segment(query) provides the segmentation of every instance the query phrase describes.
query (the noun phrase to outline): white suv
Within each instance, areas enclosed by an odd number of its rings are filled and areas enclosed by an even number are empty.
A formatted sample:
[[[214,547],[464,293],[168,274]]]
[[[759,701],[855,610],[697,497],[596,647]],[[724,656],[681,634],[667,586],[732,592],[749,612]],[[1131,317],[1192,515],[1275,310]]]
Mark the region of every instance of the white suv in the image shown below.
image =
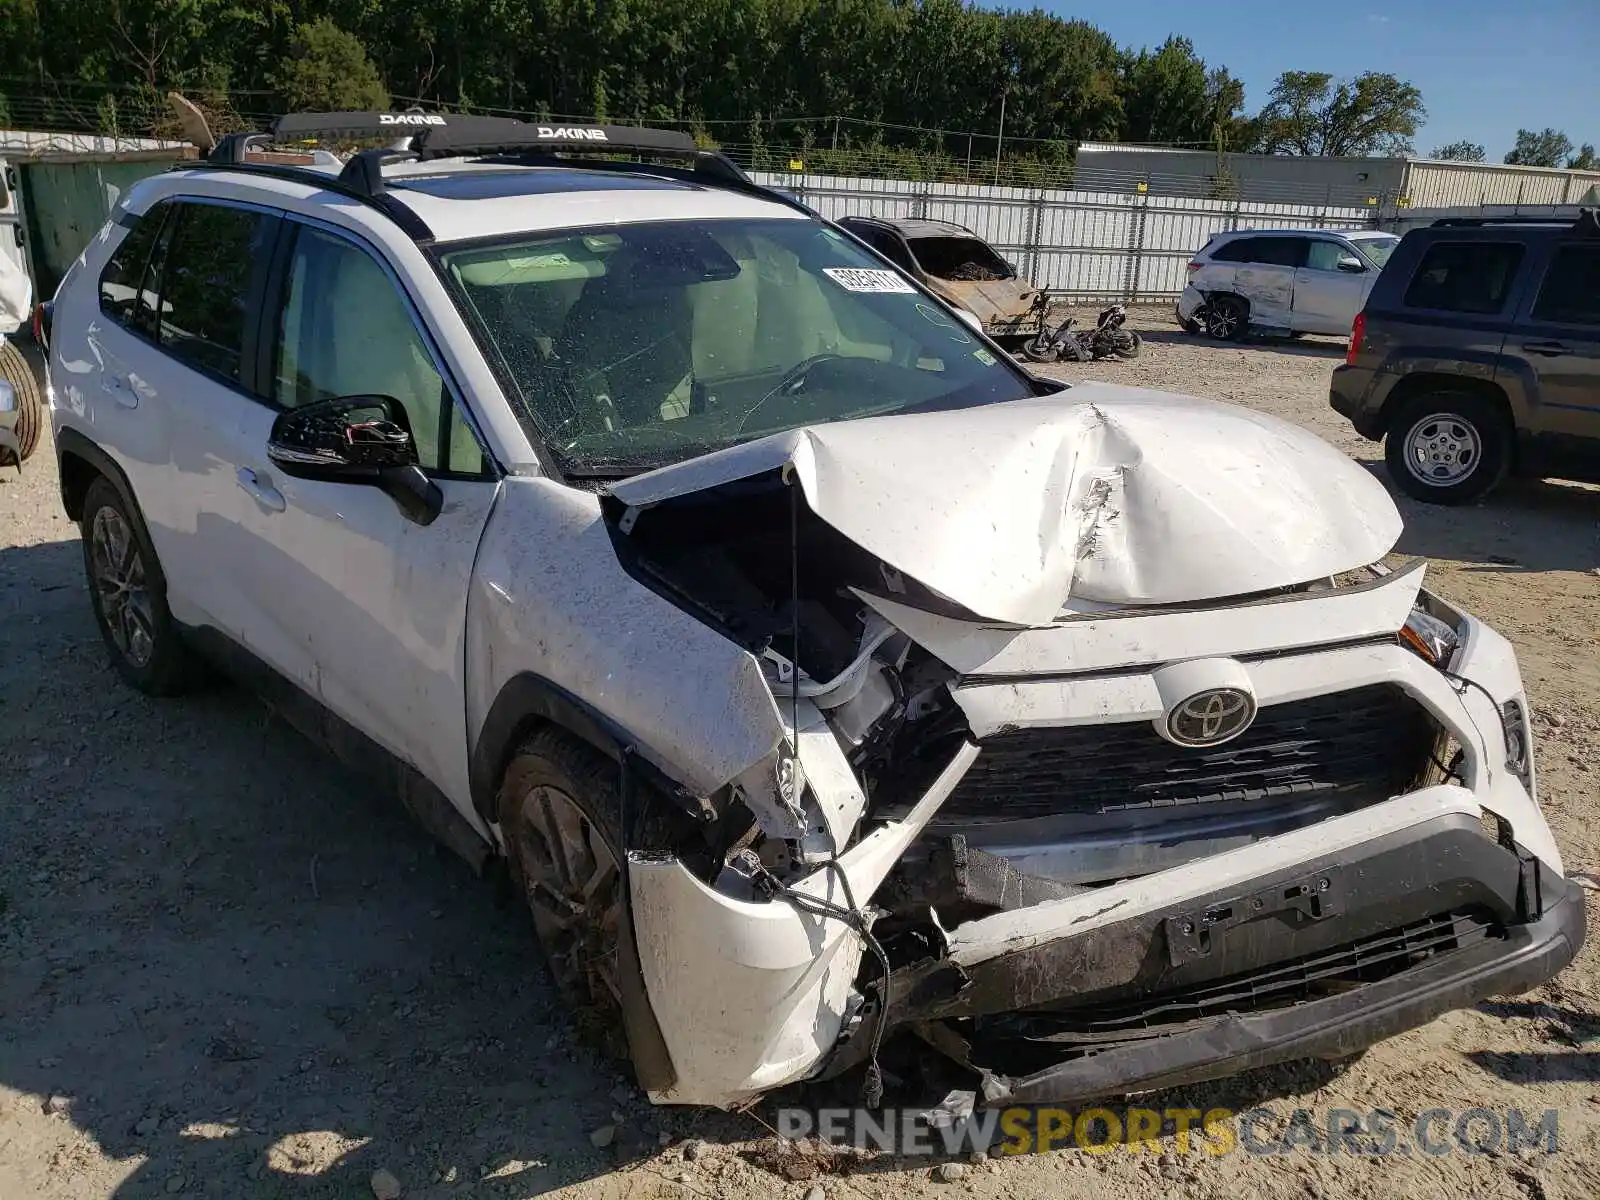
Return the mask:
[[[483,872],[504,868],[525,893],[552,972],[573,996],[617,1015],[641,1084],[657,1102],[735,1106],[775,1086],[868,1065],[886,1036],[923,1035],[972,1074],[987,1101],[1067,1100],[1168,1086],[1293,1057],[1339,1055],[1483,996],[1534,987],[1570,961],[1583,939],[1583,907],[1537,805],[1526,701],[1512,649],[1500,636],[1422,588],[1422,565],[1384,570],[1401,518],[1370,474],[1299,427],[1200,399],[1094,384],[1067,389],[1026,374],[938,300],[842,231],[673,134],[432,117],[409,147],[291,166],[251,164],[247,138],[134,188],[60,289],[49,354],[65,510],[81,525],[93,607],[117,670],[150,694],[192,685],[201,654],[245,675],[308,734],[377,771],[419,817]],[[391,113],[284,118],[277,137],[393,135]],[[595,149],[679,164],[577,160]]]
[[[1347,335],[1386,260],[1400,241],[1396,235],[1379,231],[1340,231],[1309,229],[1235,231],[1215,234],[1188,264],[1189,281],[1177,304],[1177,320],[1189,331],[1235,341],[1253,329],[1271,333]]]

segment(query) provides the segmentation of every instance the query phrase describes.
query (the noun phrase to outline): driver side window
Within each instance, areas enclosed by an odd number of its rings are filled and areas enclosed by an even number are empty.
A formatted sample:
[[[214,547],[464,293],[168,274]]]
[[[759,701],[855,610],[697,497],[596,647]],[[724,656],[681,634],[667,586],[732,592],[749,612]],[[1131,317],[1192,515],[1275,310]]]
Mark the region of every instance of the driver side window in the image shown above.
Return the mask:
[[[305,225],[298,230],[289,266],[287,295],[281,321],[273,400],[286,409],[338,396],[383,395],[398,401],[407,414],[420,464],[425,471],[477,475],[486,467],[475,438],[455,406],[406,302],[386,272],[368,252],[344,239]]]
[[[1340,258],[1353,255],[1345,247],[1335,242],[1318,239],[1310,240],[1305,265],[1307,269],[1328,272],[1338,271]]]

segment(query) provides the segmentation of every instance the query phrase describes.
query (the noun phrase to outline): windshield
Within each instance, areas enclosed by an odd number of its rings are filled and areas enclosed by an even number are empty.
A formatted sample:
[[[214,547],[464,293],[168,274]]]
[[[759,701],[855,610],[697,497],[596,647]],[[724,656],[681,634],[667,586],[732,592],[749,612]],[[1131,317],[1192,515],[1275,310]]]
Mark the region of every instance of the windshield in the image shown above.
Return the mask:
[[[1351,239],[1352,244],[1375,265],[1381,268],[1385,265],[1401,240],[1397,237],[1371,237]]]
[[[848,238],[813,220],[771,219],[660,222],[566,231],[443,251],[441,260],[513,385],[527,417],[571,474],[627,473],[683,459],[729,444],[801,425],[890,413],[964,407],[1033,395],[1022,373],[992,354],[964,324]]]

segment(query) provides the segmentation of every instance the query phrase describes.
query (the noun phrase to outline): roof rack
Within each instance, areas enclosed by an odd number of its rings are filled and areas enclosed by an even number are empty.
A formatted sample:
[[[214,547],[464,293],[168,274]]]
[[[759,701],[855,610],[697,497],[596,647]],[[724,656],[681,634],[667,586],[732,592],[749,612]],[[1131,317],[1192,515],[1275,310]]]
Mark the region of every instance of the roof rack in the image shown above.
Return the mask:
[[[426,161],[456,157],[511,161],[526,166],[570,166],[570,156],[632,154],[682,162],[687,170],[600,158],[586,165],[596,169],[653,173],[756,195],[811,214],[812,210],[797,198],[759,185],[722,153],[700,148],[689,135],[678,131],[611,125],[538,125],[501,117],[410,112],[347,111],[290,114],[277,118],[268,131],[224,135],[202,164],[211,168],[244,169],[317,184],[378,207],[405,226],[414,237],[432,236],[418,217],[388,196],[382,166],[393,161]],[[336,178],[323,171],[251,160],[250,154],[270,145],[332,138],[353,141],[389,138],[389,146],[363,150],[350,157]]]
[[[1449,217],[1436,219],[1430,225],[1436,228],[1463,228],[1508,225],[1528,225],[1572,227],[1584,221],[1581,213],[1575,222],[1573,218],[1562,216],[1511,215],[1475,217]]]

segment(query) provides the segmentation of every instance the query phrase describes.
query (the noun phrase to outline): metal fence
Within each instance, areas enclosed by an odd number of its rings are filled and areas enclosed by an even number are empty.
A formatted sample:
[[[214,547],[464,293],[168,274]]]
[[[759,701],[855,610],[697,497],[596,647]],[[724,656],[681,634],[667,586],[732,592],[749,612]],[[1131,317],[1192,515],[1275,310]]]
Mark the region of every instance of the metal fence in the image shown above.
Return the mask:
[[[965,226],[990,243],[1040,287],[1065,299],[1141,301],[1170,300],[1183,290],[1189,258],[1216,232],[1253,228],[1366,228],[1377,224],[1374,209],[1310,204],[1267,203],[1172,196],[917,182],[762,171],[754,176],[760,183],[789,191],[831,220],[850,214],[941,219]]]

